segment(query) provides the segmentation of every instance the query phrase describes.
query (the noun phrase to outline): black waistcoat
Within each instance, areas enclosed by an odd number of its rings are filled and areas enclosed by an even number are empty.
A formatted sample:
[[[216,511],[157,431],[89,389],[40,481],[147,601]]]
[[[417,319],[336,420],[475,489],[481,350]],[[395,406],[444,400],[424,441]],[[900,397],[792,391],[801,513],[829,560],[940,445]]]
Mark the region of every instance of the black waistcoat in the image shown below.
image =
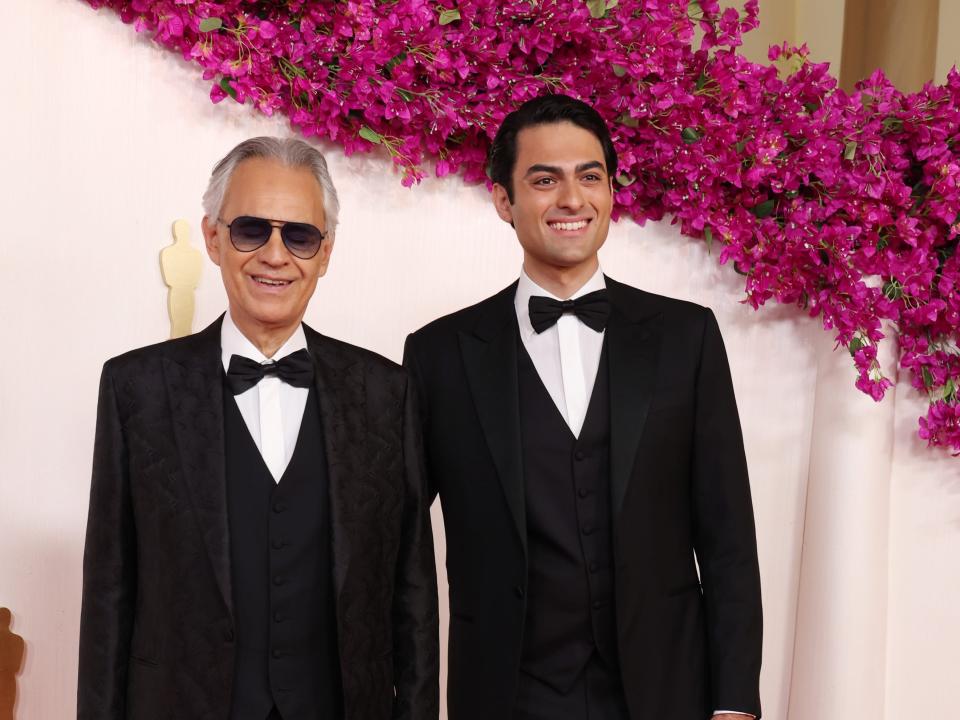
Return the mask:
[[[613,574],[609,444],[610,422],[609,386],[605,344],[584,423],[579,438],[575,438],[543,384],[522,342],[518,353],[522,449],[528,541],[528,590],[521,665],[523,670],[565,693],[571,688],[595,649],[612,669],[617,667]]]
[[[233,599],[237,649],[230,720],[264,720],[275,704],[285,720],[336,720],[342,717],[342,688],[339,669],[332,574],[328,483],[318,402],[315,389],[311,387],[294,453],[279,483],[273,480],[228,388],[225,392],[226,471]]]

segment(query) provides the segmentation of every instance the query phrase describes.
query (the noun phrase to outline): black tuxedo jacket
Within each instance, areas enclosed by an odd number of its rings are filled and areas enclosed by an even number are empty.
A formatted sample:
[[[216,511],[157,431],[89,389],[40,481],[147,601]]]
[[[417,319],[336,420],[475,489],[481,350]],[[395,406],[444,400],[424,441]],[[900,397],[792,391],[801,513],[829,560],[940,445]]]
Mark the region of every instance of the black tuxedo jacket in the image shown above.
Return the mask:
[[[713,313],[700,306],[643,292],[606,278],[612,310],[606,333],[611,406],[611,506],[613,510],[616,616],[621,673],[632,720],[704,720],[715,710],[737,710],[760,715],[758,681],[761,659],[761,601],[753,513],[739,421],[724,347]],[[450,601],[448,701],[450,720],[509,719],[517,684],[526,600],[526,526],[517,376],[518,334],[513,285],[485,301],[434,322],[408,337],[404,359],[417,384],[425,430],[428,484],[441,498],[446,535]]]
[[[106,362],[101,381],[85,554],[80,643],[78,718],[82,720],[222,720],[229,713],[235,654],[224,462],[223,384],[219,320],[197,335],[137,350]],[[322,336],[305,326],[308,348],[314,359],[329,483],[335,602],[346,720],[435,720],[438,716],[438,647],[435,567],[423,477],[420,429],[405,370],[371,352]]]

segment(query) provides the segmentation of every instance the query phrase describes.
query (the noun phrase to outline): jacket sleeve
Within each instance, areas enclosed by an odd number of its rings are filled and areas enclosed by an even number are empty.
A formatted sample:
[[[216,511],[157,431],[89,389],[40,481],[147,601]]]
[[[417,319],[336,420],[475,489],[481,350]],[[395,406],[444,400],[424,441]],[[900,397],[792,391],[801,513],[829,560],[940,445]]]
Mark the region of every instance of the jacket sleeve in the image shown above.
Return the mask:
[[[394,720],[436,720],[439,716],[439,630],[437,584],[429,504],[425,484],[421,423],[418,415],[416,393],[408,378],[405,390],[403,414],[403,449],[405,484],[402,532],[399,549],[393,608],[394,642],[394,673],[396,692],[393,716]]]
[[[420,426],[423,436],[429,437],[428,432],[429,423],[427,391],[424,380],[422,368],[418,359],[413,335],[409,335],[405,343],[402,364],[409,371],[419,414]],[[432,504],[438,493],[437,483],[430,476],[429,470],[425,470],[425,484],[428,504]]]
[[[93,467],[83,565],[83,579],[79,653],[78,697],[77,720],[120,720],[125,717],[125,702],[129,654],[136,589],[136,542],[124,435],[110,363],[106,364],[101,377],[94,448]]]
[[[718,325],[712,312],[708,310],[704,321],[696,390],[696,408],[692,473],[695,545],[703,589],[707,621],[708,656],[712,708],[748,713],[760,718],[759,680],[762,639],[762,617],[759,572],[753,510],[741,430],[727,358]]]

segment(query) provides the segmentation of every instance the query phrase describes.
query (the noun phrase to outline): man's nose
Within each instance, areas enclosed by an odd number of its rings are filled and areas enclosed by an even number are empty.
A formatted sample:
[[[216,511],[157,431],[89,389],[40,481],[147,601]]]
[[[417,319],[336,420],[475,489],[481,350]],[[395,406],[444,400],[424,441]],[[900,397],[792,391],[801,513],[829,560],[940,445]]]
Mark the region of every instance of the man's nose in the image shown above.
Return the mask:
[[[574,210],[579,210],[584,204],[584,199],[582,189],[576,182],[562,184],[561,191],[558,200],[558,206]]]
[[[286,264],[289,260],[289,253],[284,244],[282,238],[281,233],[279,228],[273,226],[269,239],[261,248],[259,252],[259,258],[264,262],[270,265],[281,265]]]

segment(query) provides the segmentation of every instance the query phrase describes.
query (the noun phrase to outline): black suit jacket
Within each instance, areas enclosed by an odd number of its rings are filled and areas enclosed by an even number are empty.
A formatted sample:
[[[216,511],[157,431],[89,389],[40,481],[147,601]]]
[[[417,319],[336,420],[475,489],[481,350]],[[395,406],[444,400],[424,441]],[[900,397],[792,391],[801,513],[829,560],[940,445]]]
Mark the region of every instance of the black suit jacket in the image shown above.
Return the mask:
[[[199,334],[126,353],[105,363],[101,381],[85,556],[80,642],[78,718],[82,720],[218,720],[228,717],[235,655],[224,463],[223,387],[219,320]],[[435,566],[423,476],[420,429],[406,371],[371,352],[322,336],[305,326],[308,348],[314,359],[329,482],[335,601],[346,720],[435,720],[438,716],[438,647]]]
[[[700,306],[643,292],[606,278],[612,310],[606,334],[611,405],[611,485],[614,533],[616,618],[622,676],[632,720],[705,720],[716,708],[760,714],[758,681],[761,659],[761,603],[753,513],[739,421],[725,351],[713,313]],[[412,372],[420,395],[430,492],[440,494],[446,534],[450,601],[448,704],[451,720],[509,718],[517,685],[526,597],[526,536],[517,375],[518,328],[514,306],[516,283],[484,302],[433,322],[407,338],[404,362]]]

